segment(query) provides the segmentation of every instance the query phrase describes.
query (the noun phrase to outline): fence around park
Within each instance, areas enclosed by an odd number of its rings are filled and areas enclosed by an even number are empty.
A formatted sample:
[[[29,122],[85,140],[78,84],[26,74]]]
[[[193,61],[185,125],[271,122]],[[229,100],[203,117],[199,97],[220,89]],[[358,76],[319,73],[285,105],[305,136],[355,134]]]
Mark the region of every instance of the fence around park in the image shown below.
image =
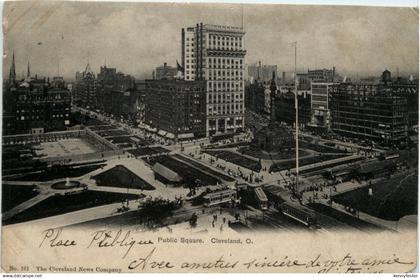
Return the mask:
[[[38,160],[52,164],[57,164],[61,165],[72,164],[76,162],[84,162],[89,161],[100,160],[104,159],[118,156],[122,157],[130,154],[122,150],[109,150],[111,151],[98,152],[82,154],[68,155],[61,157],[55,157],[41,158]]]
[[[117,146],[105,139],[89,129],[83,130],[77,130],[67,131],[53,132],[38,134],[25,134],[15,135],[3,136],[2,144],[5,146],[14,145],[37,144],[48,142],[56,142],[56,141],[74,138],[82,138],[98,149],[99,151],[118,150],[120,149]]]

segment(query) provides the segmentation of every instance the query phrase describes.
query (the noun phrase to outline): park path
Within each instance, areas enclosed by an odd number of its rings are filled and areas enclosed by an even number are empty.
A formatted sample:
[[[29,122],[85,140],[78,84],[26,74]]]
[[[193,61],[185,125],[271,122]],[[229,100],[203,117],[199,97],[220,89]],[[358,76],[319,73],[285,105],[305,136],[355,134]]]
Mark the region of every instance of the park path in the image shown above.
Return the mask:
[[[40,182],[32,181],[11,181],[3,180],[2,183],[3,185],[18,186],[33,186],[37,184],[38,183]]]
[[[3,213],[2,217],[3,221],[7,220],[19,213],[28,209],[32,207],[42,201],[52,196],[52,194],[47,193],[45,194],[39,194],[36,196],[20,204],[6,212]]]

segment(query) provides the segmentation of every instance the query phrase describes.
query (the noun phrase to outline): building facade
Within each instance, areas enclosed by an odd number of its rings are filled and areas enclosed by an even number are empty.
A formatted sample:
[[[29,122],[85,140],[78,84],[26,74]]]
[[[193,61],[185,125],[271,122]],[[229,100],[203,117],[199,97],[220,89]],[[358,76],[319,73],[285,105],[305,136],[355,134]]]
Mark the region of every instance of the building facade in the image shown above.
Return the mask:
[[[97,76],[96,94],[97,102],[97,107],[101,109],[105,110],[105,105],[109,104],[109,100],[106,99],[106,97],[111,95],[111,92],[115,91],[120,92],[125,92],[134,89],[135,85],[135,78],[130,75],[125,74],[120,72],[117,72],[116,68],[112,68],[105,66],[101,66],[99,74]]]
[[[245,57],[244,41],[243,37],[245,33],[242,28],[237,27],[213,25],[204,24],[200,23],[193,27],[182,29],[182,67],[184,70],[184,77],[186,81],[198,81],[205,80],[207,89],[206,100],[206,136],[210,136],[219,134],[239,132],[244,129],[245,121],[244,93]]]
[[[275,72],[276,78],[277,80],[277,65],[262,65],[260,61],[257,65],[252,65],[248,66],[248,79],[252,81],[258,80],[266,84],[270,84],[272,77],[272,73]]]
[[[285,86],[281,86],[279,91],[275,99],[275,112],[277,122],[285,123],[291,126],[293,126],[295,122],[295,105],[294,86],[290,85]],[[310,91],[302,90],[298,90],[298,119],[300,127],[305,127],[309,123],[311,119],[311,98]]]
[[[177,75],[178,71],[177,67],[169,66],[168,66],[166,62],[162,65],[164,66],[160,66],[156,67],[155,74],[156,76],[154,77],[158,80],[167,79],[174,79]]]
[[[177,139],[179,140],[206,137],[206,81],[163,80],[146,80],[145,111],[145,124],[152,128],[157,129],[158,133],[171,139]]]
[[[329,107],[329,89],[334,83],[329,83],[311,82],[311,120],[308,126],[312,128],[322,132],[326,132],[330,130],[331,124],[331,115]]]
[[[329,82],[330,83],[335,82],[335,75],[336,77],[335,67],[332,68],[334,69],[322,69],[308,70],[308,78],[313,82],[325,83]]]
[[[16,79],[14,55],[13,55],[9,78],[4,84],[3,91],[3,135],[40,133],[65,130],[70,124],[71,102],[71,97],[70,93],[65,87],[65,83],[63,77],[54,77],[50,83],[50,78],[38,78],[38,76],[31,77],[29,62],[28,64],[27,73],[25,78],[21,80]]]
[[[76,78],[74,92],[73,97],[74,95],[74,103],[81,106],[88,108],[92,108],[97,107],[98,103],[97,96],[97,80],[94,73],[91,69],[89,64],[88,64],[83,72],[76,72]]]
[[[66,127],[70,125],[71,101],[70,91],[60,88],[53,88],[46,84],[42,89],[29,85],[24,84],[12,90],[12,93],[14,108],[13,108],[15,120],[13,124],[13,133],[16,134],[41,133],[45,132],[66,130]]]
[[[261,82],[255,81],[252,83],[250,83],[246,85],[245,90],[245,108],[259,114],[263,114],[265,111],[265,92],[266,88],[265,87]]]
[[[403,144],[407,142],[408,128],[408,119],[407,98],[396,94],[391,87],[385,84],[364,84],[342,83],[330,87],[330,105],[332,120],[332,130],[336,133],[340,134],[344,136],[357,138],[369,141],[375,141],[390,146]]]

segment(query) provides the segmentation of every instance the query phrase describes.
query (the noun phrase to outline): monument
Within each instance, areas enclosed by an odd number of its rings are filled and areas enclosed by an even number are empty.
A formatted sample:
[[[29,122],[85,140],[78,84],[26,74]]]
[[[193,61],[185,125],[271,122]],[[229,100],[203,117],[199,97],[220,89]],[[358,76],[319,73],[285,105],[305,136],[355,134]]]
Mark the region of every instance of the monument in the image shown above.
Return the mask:
[[[264,151],[272,153],[276,153],[280,151],[285,149],[289,149],[293,148],[294,141],[292,132],[288,128],[277,123],[275,119],[275,98],[277,87],[275,78],[275,72],[273,72],[272,79],[270,85],[270,120],[268,125],[264,127],[257,131],[254,137],[254,146],[259,148]]]

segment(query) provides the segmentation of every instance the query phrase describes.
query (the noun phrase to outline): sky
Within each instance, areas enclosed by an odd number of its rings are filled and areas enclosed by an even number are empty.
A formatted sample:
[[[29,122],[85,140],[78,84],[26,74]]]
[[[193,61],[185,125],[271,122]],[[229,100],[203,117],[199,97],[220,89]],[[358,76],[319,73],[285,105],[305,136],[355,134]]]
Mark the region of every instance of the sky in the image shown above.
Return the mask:
[[[193,26],[201,22],[210,24],[242,26],[242,21],[245,32],[246,63],[250,65],[260,61],[264,64],[277,65],[279,71],[292,72],[294,67],[294,50],[291,43],[297,42],[297,57],[298,71],[317,68],[335,68],[341,75],[354,76],[379,75],[385,68],[395,73],[398,67],[401,75],[418,73],[418,9],[404,8],[272,5],[149,3],[75,2],[60,2],[35,1],[31,2],[6,2],[3,8],[4,56],[3,71],[7,77],[11,62],[11,53],[15,53],[17,75],[26,74],[28,60],[31,65],[31,73],[41,76],[53,76],[59,73],[66,78],[74,78],[76,71],[83,71],[88,61],[95,74],[103,64],[138,78],[150,78],[154,68],[166,62],[174,66],[181,56],[181,28]]]

